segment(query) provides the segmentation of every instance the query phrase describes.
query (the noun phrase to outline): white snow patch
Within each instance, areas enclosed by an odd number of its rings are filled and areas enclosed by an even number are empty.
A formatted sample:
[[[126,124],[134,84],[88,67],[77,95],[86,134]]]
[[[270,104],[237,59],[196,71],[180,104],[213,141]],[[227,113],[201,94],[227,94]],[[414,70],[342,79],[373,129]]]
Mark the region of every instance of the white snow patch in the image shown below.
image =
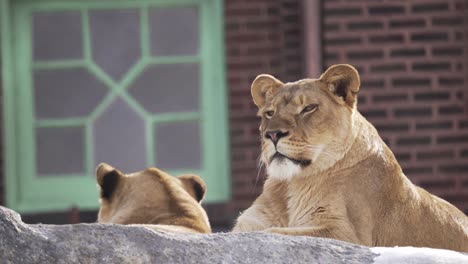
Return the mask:
[[[374,264],[402,263],[410,264],[433,263],[449,264],[462,263],[468,263],[468,255],[453,251],[441,249],[424,248],[406,247],[374,247],[369,249],[374,253],[381,254],[374,259]]]

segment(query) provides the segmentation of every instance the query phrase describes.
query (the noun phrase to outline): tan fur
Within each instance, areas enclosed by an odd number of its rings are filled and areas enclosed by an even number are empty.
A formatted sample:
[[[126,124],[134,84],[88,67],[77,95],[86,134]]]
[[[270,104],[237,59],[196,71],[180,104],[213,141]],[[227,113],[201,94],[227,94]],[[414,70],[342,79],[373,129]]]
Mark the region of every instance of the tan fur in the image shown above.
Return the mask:
[[[195,175],[185,175],[174,177],[156,168],[151,168],[138,172],[126,175],[107,164],[100,164],[96,171],[97,182],[101,192],[100,207],[98,218],[98,223],[108,223],[143,226],[155,230],[172,232],[193,233],[211,233],[211,228],[206,213],[200,204],[206,190],[205,184],[201,178]]]
[[[302,235],[332,238],[368,246],[410,246],[440,248],[468,252],[468,220],[465,214],[447,202],[412,184],[402,171],[392,152],[381,139],[376,130],[356,109],[356,95],[359,89],[359,75],[353,67],[348,65],[335,65],[330,68],[318,79],[307,79],[270,88],[279,81],[272,77],[270,82],[266,81],[267,75],[261,75],[262,82],[253,81],[252,95],[262,118],[260,129],[262,140],[262,163],[266,165],[269,176],[265,183],[263,192],[252,205],[238,219],[233,232],[264,231],[289,235]],[[265,137],[268,131],[279,131],[290,134],[279,139],[276,148],[271,139]],[[288,157],[270,159],[277,151]],[[289,158],[299,161],[293,163]]]

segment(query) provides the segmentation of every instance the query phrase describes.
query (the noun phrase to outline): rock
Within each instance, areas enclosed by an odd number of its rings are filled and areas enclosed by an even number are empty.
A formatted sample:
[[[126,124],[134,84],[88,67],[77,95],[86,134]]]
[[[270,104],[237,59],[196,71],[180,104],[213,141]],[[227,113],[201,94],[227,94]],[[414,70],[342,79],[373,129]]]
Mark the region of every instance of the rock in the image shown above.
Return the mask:
[[[391,261],[411,263],[468,263],[468,255],[447,250],[419,249],[412,248],[411,252],[404,248],[370,248],[330,239],[307,237],[294,237],[263,233],[262,232],[237,234],[221,233],[206,235],[172,234],[153,231],[145,228],[117,225],[89,224],[63,225],[29,225],[22,222],[20,216],[12,210],[0,206],[0,263],[7,263],[393,263]],[[417,262],[410,262],[415,258]]]

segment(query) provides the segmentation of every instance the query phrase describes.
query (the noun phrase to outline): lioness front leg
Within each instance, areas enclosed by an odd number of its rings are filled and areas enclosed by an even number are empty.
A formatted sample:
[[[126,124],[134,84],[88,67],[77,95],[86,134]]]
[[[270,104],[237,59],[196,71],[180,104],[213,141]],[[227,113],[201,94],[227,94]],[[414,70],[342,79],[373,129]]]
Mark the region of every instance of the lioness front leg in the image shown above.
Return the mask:
[[[240,215],[237,220],[232,232],[247,232],[262,231],[268,228],[275,227],[287,226],[288,221],[287,210],[287,206],[284,202],[285,191],[286,189],[283,182],[279,181],[267,181],[264,188],[271,190],[271,193],[267,195],[260,195],[251,206]]]
[[[340,240],[349,242],[353,243],[362,244],[359,240],[354,232],[350,229],[346,229],[327,227],[275,227],[269,228],[263,231],[273,233],[285,235],[302,236],[310,236],[328,238]]]
[[[259,217],[255,215],[252,211],[247,210],[238,218],[232,232],[245,232],[262,231],[268,228],[269,226]]]

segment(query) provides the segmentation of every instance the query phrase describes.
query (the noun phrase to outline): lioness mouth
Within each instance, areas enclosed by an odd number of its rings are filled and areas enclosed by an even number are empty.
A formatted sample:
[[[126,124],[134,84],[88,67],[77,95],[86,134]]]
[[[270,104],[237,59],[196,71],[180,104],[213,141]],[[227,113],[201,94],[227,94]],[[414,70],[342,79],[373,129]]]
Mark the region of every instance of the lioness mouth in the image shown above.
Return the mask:
[[[270,163],[275,159],[281,160],[286,159],[287,159],[291,161],[295,164],[299,165],[303,167],[307,166],[311,164],[311,160],[299,160],[291,158],[281,153],[277,152],[271,157],[270,162]]]

